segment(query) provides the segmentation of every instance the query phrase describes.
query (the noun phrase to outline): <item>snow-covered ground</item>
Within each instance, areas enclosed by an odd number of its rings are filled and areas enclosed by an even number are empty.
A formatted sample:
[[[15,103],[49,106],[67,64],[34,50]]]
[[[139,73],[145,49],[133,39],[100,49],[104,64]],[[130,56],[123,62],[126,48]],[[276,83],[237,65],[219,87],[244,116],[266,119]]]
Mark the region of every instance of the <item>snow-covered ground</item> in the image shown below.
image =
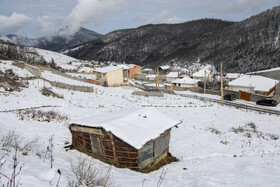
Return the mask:
[[[96,79],[96,75],[94,74],[79,73],[66,73],[66,74],[76,77],[82,78],[91,79],[95,80]]]
[[[5,60],[0,60],[0,70],[4,72],[9,69],[12,69],[15,74],[20,77],[29,77],[33,76],[28,70],[24,69],[24,70],[15,66],[12,66],[13,61]]]
[[[221,106],[217,104],[179,96],[166,94],[163,98],[134,96],[131,94],[137,89],[130,87],[106,88],[91,84],[95,89],[95,93],[87,93],[54,88],[51,90],[65,97],[63,99],[48,97],[41,94],[40,89],[46,84],[41,80],[31,80],[28,88],[24,88],[21,92],[0,92],[0,139],[10,131],[14,131],[23,138],[21,142],[38,138],[38,150],[25,155],[21,153],[18,154],[19,165],[24,164],[20,173],[17,177],[20,181],[21,186],[35,187],[56,186],[59,176],[57,169],[61,171],[61,178],[58,186],[68,186],[68,180],[72,180],[74,176],[71,170],[71,161],[75,163],[81,157],[89,158],[105,171],[111,166],[75,150],[64,150],[65,142],[71,142],[71,134],[68,128],[69,121],[92,116],[102,115],[106,112],[116,111],[126,109],[152,107],[174,119],[183,121],[178,128],[173,128],[171,133],[170,148],[170,153],[180,160],[165,166],[156,171],[147,174],[114,167],[111,168],[111,177],[115,186],[125,187],[130,186],[156,186],[163,169],[168,170],[161,186],[165,187],[174,186],[178,187],[193,186],[279,186],[280,178],[280,140],[276,138],[280,136],[279,117],[273,116]],[[47,105],[54,106],[41,109],[47,111],[53,110],[62,115],[67,115],[69,119],[63,122],[40,122],[21,118],[14,112],[2,112],[7,110],[37,107]],[[36,152],[42,152],[46,151],[51,136],[53,136],[54,148],[53,152],[54,162],[51,170],[49,159],[40,158]],[[0,171],[10,177],[12,170],[12,152],[0,161],[0,163],[6,161]],[[45,71],[43,75],[46,79],[55,80],[71,84],[86,84],[81,82],[73,82]],[[5,184],[6,180],[2,175],[0,183]],[[247,124],[255,124],[255,126]]]
[[[93,84],[88,83],[75,80],[71,79],[55,74],[54,74],[49,71],[43,71],[42,73],[42,77],[50,81],[54,81],[68,84],[82,86],[93,86]]]

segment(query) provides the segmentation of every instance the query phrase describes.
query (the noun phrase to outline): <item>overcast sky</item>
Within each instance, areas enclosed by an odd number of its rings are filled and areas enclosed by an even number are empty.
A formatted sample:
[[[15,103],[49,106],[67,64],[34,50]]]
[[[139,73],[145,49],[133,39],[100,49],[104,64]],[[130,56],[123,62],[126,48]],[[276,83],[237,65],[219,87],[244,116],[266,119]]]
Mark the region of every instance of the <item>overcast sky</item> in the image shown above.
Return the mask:
[[[17,34],[30,37],[38,37],[50,34],[68,25],[70,26],[72,31],[74,31],[81,26],[100,33],[105,34],[114,30],[126,28],[132,28],[151,23],[155,24],[162,23],[179,23],[192,20],[204,18],[215,18],[233,21],[240,21],[249,17],[276,6],[280,6],[280,0],[0,0],[0,34]]]

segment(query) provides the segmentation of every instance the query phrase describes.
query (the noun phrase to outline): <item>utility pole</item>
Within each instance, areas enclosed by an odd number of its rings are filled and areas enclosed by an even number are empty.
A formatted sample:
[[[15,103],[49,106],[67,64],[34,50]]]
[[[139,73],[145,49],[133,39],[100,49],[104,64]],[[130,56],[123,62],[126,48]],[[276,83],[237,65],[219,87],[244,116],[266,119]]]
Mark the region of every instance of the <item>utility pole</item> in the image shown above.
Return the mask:
[[[159,87],[159,68],[157,66],[157,70],[156,83],[157,81],[156,86],[158,89]]]
[[[223,106],[224,105],[224,101],[223,96],[224,95],[223,92],[223,74],[222,61],[220,66],[221,72],[221,77],[220,75],[221,83],[221,105]]]
[[[204,71],[204,95],[206,92],[206,71]]]
[[[276,91],[277,83],[275,81],[275,86],[274,93],[274,97],[276,95]]]

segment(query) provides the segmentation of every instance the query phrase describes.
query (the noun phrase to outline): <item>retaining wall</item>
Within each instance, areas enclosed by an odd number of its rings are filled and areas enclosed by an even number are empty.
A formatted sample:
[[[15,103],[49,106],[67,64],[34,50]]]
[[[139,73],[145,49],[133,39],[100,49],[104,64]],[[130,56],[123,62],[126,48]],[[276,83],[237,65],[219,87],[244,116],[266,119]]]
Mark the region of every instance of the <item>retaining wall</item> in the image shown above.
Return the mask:
[[[86,79],[73,76],[63,73],[60,71],[52,69],[51,72],[58,75],[68,78],[79,81],[89,83],[91,83],[89,79]]]
[[[22,62],[13,62],[12,65],[13,65],[20,68],[25,68],[25,64]]]
[[[48,81],[52,86],[60,88],[72,90],[86,92],[94,92],[94,91],[93,87],[81,86],[67,84],[58,82]]]
[[[37,67],[26,64],[25,65],[25,69],[26,69],[38,78],[42,78],[41,70],[38,68]]]
[[[150,92],[139,91],[135,91],[131,94],[133,95],[142,96],[151,97],[149,96],[154,97],[164,97],[164,93],[162,92],[152,92],[148,91]]]

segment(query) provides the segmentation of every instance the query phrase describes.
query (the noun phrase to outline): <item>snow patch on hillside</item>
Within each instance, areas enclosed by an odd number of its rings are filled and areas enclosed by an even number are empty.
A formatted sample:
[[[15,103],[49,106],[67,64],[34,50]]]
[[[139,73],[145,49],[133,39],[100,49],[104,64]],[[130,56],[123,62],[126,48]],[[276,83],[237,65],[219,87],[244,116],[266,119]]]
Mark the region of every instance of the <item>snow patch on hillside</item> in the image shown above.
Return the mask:
[[[38,54],[43,56],[45,60],[49,63],[51,63],[52,59],[53,59],[57,66],[58,66],[64,69],[70,70],[74,70],[78,68],[82,63],[82,62],[76,59],[66,55],[59,53],[51,51],[40,49],[36,48],[36,50]]]

